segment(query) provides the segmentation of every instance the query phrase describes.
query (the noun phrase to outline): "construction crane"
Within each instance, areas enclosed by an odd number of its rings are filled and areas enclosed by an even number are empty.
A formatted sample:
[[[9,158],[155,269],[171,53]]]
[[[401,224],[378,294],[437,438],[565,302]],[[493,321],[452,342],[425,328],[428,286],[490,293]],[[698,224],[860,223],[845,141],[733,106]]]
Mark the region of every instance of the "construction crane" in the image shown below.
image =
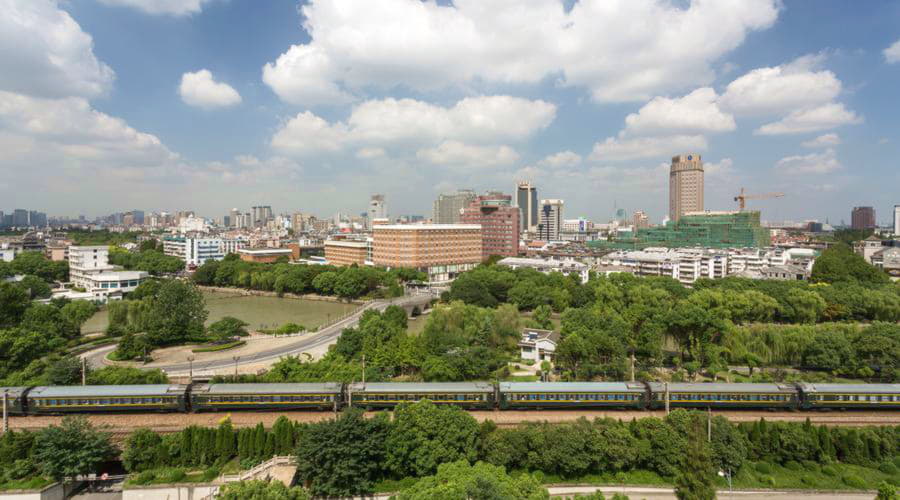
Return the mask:
[[[760,200],[778,198],[783,197],[786,195],[780,192],[776,192],[761,194],[745,194],[744,188],[742,187],[739,195],[734,197],[734,201],[738,202],[740,211],[744,211],[746,207],[746,200]]]

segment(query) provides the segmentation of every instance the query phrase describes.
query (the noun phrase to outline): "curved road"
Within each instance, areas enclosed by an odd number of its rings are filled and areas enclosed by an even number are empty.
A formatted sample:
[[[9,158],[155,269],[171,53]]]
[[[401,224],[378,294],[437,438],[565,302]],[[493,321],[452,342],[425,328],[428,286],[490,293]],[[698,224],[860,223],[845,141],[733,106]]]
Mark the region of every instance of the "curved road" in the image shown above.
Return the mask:
[[[369,302],[350,316],[324,328],[315,333],[298,338],[297,341],[251,355],[239,357],[237,365],[254,364],[264,361],[276,361],[281,357],[298,354],[323,345],[328,345],[337,341],[343,329],[355,327],[364,311],[371,309],[382,311],[392,304],[406,307],[426,304],[432,299],[432,295],[422,294],[387,300],[381,300]],[[193,362],[193,372],[195,376],[235,367],[235,361],[226,358],[204,362]],[[103,347],[81,354],[91,367],[103,367],[105,356],[117,346],[112,345]],[[188,362],[176,364],[152,367],[161,369],[170,376],[187,376],[191,367]]]

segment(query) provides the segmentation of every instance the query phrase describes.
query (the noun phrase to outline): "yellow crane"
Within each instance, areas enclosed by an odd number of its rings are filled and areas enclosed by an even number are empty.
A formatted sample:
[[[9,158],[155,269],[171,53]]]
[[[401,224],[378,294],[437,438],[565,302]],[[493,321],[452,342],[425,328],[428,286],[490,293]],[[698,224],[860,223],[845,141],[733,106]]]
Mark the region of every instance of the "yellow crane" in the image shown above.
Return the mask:
[[[778,198],[783,197],[786,195],[780,192],[776,192],[760,194],[745,194],[744,188],[742,187],[739,195],[734,197],[734,201],[738,202],[740,211],[744,211],[746,207],[746,200],[760,200]]]

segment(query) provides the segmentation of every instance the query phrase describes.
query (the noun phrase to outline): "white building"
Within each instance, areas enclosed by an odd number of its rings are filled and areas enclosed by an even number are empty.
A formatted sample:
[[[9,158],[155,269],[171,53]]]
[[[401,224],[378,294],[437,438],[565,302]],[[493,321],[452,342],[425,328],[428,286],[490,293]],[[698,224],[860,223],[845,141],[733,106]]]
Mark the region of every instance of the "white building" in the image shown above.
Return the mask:
[[[185,261],[187,266],[200,266],[210,260],[222,260],[226,254],[223,251],[223,241],[219,238],[200,238],[167,236],[163,240],[163,250],[165,255],[177,257]]]
[[[5,245],[0,249],[0,261],[7,262],[12,262],[19,251],[17,248],[10,248],[7,244],[3,244]]]
[[[220,241],[220,252],[223,256],[232,253],[237,253],[237,251],[248,246],[248,241],[244,239],[240,238],[222,238]]]
[[[894,205],[894,220],[893,229],[894,235],[900,236],[900,205]]]
[[[108,263],[109,250],[107,246],[70,246],[69,251],[69,259],[70,279],[76,287],[83,288],[85,292],[91,294],[93,300],[100,302],[121,299],[123,294],[133,291],[150,275],[143,271],[113,271],[114,267]]]
[[[534,269],[545,274],[549,274],[553,272],[558,272],[567,275],[574,274],[578,276],[582,283],[587,283],[589,276],[589,265],[573,260],[563,261],[534,258],[506,257],[497,262],[501,265],[509,267],[512,269],[525,268]]]
[[[564,201],[559,199],[545,199],[541,200],[539,217],[538,238],[545,241],[559,241],[560,233],[563,227],[563,211]]]
[[[180,233],[199,232],[204,232],[208,229],[208,225],[205,219],[196,217],[192,214],[187,217],[181,218],[179,222],[178,229]]]
[[[552,361],[555,354],[555,350],[559,341],[559,333],[551,331],[545,330],[526,328],[523,332],[521,340],[518,344],[521,352],[521,359],[526,360],[531,360],[536,362],[547,361]]]

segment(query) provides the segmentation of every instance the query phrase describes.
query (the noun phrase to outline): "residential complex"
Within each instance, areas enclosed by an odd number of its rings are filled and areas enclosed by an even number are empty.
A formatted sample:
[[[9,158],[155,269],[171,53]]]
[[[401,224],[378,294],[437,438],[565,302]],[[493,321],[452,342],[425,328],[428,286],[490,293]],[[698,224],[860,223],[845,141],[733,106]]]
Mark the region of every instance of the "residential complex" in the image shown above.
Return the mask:
[[[436,224],[453,224],[460,223],[461,212],[477,197],[474,190],[462,189],[453,194],[440,194],[433,204],[432,217],[432,222]]]
[[[483,251],[481,226],[472,224],[425,224],[389,225],[373,226],[373,265],[390,268],[404,267],[416,269],[426,272],[431,282],[447,282],[453,280],[459,273],[472,269],[482,261]]]
[[[483,251],[482,256],[484,260],[493,255],[502,256],[518,256],[520,229],[520,210],[511,204],[511,196],[494,192],[475,198],[462,212],[460,221],[464,224],[473,224],[481,226]]]
[[[876,221],[876,217],[874,208],[870,206],[861,206],[857,207],[854,207],[851,212],[851,228],[855,230],[868,230],[877,228]]]
[[[671,163],[669,185],[669,220],[676,222],[685,214],[691,212],[699,212],[704,210],[704,171],[700,155],[692,153],[673,157]]]

